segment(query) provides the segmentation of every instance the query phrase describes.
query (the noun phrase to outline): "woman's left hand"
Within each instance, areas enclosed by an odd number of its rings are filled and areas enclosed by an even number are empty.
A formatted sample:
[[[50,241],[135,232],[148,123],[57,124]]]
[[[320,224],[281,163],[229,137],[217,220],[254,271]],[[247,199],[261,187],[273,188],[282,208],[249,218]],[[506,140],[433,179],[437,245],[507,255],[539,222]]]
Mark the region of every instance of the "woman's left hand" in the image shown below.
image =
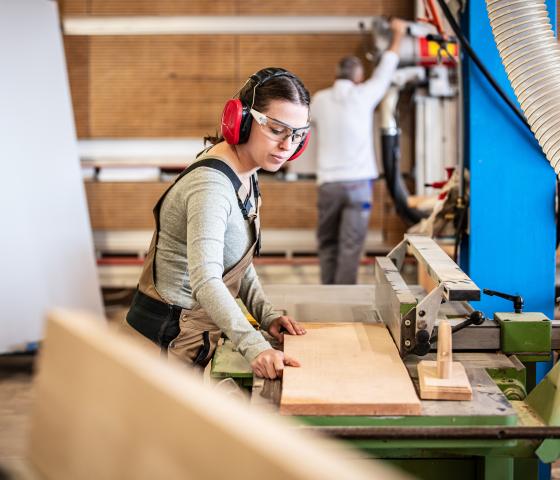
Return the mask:
[[[304,335],[307,331],[296,321],[288,316],[281,316],[273,320],[268,329],[268,333],[282,344],[283,342],[284,331],[291,335]]]

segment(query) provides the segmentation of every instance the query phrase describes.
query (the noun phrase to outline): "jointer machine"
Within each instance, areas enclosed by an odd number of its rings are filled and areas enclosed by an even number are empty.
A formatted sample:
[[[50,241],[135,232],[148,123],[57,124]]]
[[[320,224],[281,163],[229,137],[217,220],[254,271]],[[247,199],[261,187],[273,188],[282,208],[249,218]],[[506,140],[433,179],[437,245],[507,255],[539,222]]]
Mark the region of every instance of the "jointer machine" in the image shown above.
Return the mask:
[[[473,392],[472,401],[421,400],[422,415],[415,416],[296,416],[302,427],[349,441],[365,457],[382,458],[423,479],[493,479],[537,479],[539,460],[548,464],[560,457],[560,397],[557,393],[559,369],[555,366],[539,384],[535,386],[535,362],[548,361],[556,350],[560,349],[560,322],[551,320],[541,313],[522,311],[523,298],[487,290],[485,294],[502,296],[513,301],[512,312],[495,312],[492,319],[487,319],[469,303],[480,299],[482,291],[430,237],[406,234],[404,240],[386,256],[375,258],[375,285],[338,286],[312,285],[265,286],[266,292],[273,304],[301,322],[346,322],[385,323],[418,392],[417,364],[422,359],[435,359],[434,349],[439,320],[446,319],[452,324],[454,360],[461,362],[466,370]],[[250,367],[228,340],[218,348],[211,367],[211,375],[216,380],[231,378],[251,391],[251,403],[276,411],[280,402],[281,380],[267,381],[253,377]],[[408,251],[426,270],[435,286],[428,294],[419,286],[408,286],[400,273]]]

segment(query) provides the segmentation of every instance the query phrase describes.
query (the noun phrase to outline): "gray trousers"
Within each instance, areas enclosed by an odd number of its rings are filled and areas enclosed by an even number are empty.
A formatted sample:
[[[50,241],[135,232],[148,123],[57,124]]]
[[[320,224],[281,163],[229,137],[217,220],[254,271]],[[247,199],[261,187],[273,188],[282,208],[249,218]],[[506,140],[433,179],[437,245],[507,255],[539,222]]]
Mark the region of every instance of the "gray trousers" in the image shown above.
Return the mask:
[[[317,233],[321,274],[321,283],[326,284],[356,284],[358,269],[367,233],[371,210],[373,181],[369,180],[327,183],[320,185],[318,195],[319,224]]]

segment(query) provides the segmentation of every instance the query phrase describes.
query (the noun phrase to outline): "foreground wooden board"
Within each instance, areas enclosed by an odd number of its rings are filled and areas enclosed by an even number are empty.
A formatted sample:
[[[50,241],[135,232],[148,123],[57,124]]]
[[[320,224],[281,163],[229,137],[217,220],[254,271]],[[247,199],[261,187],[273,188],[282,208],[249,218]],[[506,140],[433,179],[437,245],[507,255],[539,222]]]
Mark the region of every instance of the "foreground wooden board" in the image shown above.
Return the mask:
[[[460,362],[452,362],[451,373],[450,378],[438,378],[437,371],[437,362],[424,360],[418,363],[418,373],[420,389],[420,396],[422,399],[443,400],[472,400],[472,389],[464,367]]]
[[[384,325],[355,323],[304,323],[307,333],[303,336],[285,336],[284,352],[300,361],[301,368],[287,367],[284,372],[280,412],[286,415],[420,415],[421,407],[412,382],[389,332]]]
[[[34,387],[36,401],[32,415],[30,437],[30,459],[44,478],[60,480],[136,480],[235,479],[302,480],[375,479],[394,480],[410,478],[380,464],[352,461],[356,456],[335,443],[298,431],[284,419],[265,417],[244,404],[204,384],[201,378],[181,365],[165,361],[126,338],[122,337],[88,315],[65,312],[50,315],[39,361],[39,372]]]

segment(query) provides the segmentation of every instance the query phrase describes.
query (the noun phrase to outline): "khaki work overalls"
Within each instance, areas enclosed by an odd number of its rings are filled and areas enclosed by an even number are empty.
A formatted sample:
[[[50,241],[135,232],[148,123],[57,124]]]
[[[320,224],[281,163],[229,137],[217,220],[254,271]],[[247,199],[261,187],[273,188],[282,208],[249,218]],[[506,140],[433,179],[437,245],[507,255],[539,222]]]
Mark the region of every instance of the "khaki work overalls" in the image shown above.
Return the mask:
[[[169,302],[159,293],[155,285],[155,258],[160,227],[159,215],[161,206],[167,194],[179,179],[194,169],[203,166],[214,168],[226,174],[232,183],[237,193],[239,206],[245,219],[252,224],[255,240],[241,260],[222,276],[222,280],[234,298],[238,296],[243,278],[253,259],[253,255],[258,253],[260,241],[259,208],[261,203],[256,174],[252,176],[253,203],[235,172],[225,162],[214,157],[204,157],[187,168],[163,194],[153,209],[156,227],[144,265],[138,288],[127,316],[127,322],[137,332],[141,333],[161,348],[162,353],[167,353],[187,364],[204,367],[211,359],[222,333],[202,307],[196,303],[192,309],[184,309]]]

